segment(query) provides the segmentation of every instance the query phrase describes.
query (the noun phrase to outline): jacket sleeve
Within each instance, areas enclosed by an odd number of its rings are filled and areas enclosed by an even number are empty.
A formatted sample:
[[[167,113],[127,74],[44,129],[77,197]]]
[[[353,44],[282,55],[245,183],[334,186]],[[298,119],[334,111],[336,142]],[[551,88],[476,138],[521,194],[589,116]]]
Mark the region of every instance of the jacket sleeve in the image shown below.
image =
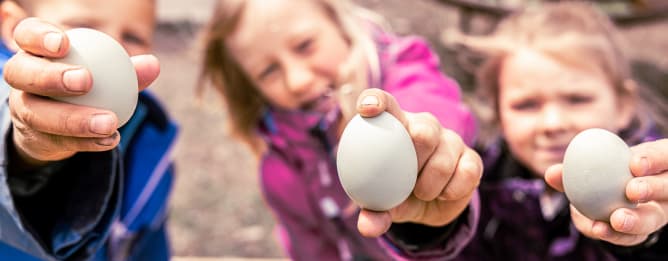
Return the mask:
[[[443,228],[437,228],[416,224],[407,223],[401,224],[393,224],[389,231],[385,235],[379,239],[381,243],[385,247],[395,260],[450,260],[455,259],[462,249],[466,247],[475,234],[478,223],[480,207],[478,193],[476,192],[473,197],[469,206],[457,220]]]
[[[440,70],[438,56],[434,54],[423,39],[415,37],[397,38],[381,52],[382,82],[383,88],[395,97],[403,110],[411,112],[428,112],[434,115],[444,127],[457,132],[470,147],[476,135],[475,120],[471,112],[462,100],[460,88],[454,80],[443,74]]]
[[[20,260],[89,259],[104,243],[114,218],[118,215],[121,180],[119,150],[97,153],[81,153],[59,164],[56,172],[51,174],[39,188],[28,193],[22,189],[13,189],[11,184],[23,184],[21,173],[8,175],[8,165],[12,164],[7,152],[11,124],[5,94],[0,107],[0,158],[2,165],[0,172],[0,256],[10,256],[23,255]],[[24,173],[34,177],[33,173]]]
[[[295,189],[290,195],[275,193],[270,195],[266,194],[264,197],[277,219],[278,223],[278,238],[284,250],[291,260],[311,260],[318,257],[331,257],[339,255],[335,252],[331,253],[324,253],[322,249],[327,249],[326,243],[323,238],[329,236],[321,232],[317,223],[307,218],[308,212],[301,216],[301,210],[292,208],[298,205],[309,204],[305,202],[296,202],[311,200],[308,195],[298,195],[302,190]],[[288,164],[276,153],[268,153],[262,158],[260,169],[262,176],[268,175],[277,175],[294,172]],[[262,193],[268,193],[270,191],[281,191],[281,189],[271,187],[284,187],[302,186],[300,181],[294,178],[280,176],[283,178],[270,179],[273,182],[264,182],[266,179],[262,177]]]

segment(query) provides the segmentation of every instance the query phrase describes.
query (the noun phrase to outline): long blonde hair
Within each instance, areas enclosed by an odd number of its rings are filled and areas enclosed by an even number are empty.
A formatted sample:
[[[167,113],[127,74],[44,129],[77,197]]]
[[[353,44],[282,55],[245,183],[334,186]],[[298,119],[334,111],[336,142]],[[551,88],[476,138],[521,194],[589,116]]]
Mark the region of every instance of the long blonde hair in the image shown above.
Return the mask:
[[[476,86],[473,97],[469,99],[481,125],[480,144],[484,147],[492,145],[500,136],[498,108],[500,70],[504,59],[518,49],[529,48],[543,53],[564,64],[586,68],[597,68],[603,71],[619,97],[629,97],[636,109],[633,119],[622,134],[629,141],[636,141],[656,124],[662,129],[666,124],[666,117],[668,110],[660,101],[657,105],[658,96],[653,94],[651,89],[641,85],[633,80],[630,61],[625,52],[625,43],[609,17],[590,3],[574,1],[555,2],[531,7],[512,14],[501,21],[490,36],[470,36],[454,33],[448,34],[450,43],[463,46],[478,59],[483,61],[476,71]]]
[[[225,40],[235,29],[244,11],[248,0],[219,0],[210,21],[203,34],[203,63],[197,90],[200,95],[206,86],[211,85],[220,93],[228,110],[229,120],[232,134],[240,138],[248,144],[254,151],[258,152],[263,148],[264,142],[257,136],[256,129],[257,125],[267,105],[266,101],[247,75],[234,59],[225,46]],[[348,84],[347,96],[352,97],[341,101],[344,117],[352,117],[349,111],[354,109],[354,103],[358,93],[368,87],[369,77],[379,78],[379,63],[372,37],[363,23],[370,22],[380,25],[384,24],[381,18],[374,13],[355,5],[347,0],[313,0],[320,4],[333,21],[340,26],[342,32],[350,44],[351,48],[351,53],[347,63],[343,65],[340,71],[341,84]]]

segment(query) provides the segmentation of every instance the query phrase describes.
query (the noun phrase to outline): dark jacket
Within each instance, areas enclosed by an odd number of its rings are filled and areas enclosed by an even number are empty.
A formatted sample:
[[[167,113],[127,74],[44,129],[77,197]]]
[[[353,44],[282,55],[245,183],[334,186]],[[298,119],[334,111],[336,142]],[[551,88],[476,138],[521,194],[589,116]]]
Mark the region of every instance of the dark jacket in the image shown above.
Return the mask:
[[[171,150],[176,139],[177,126],[166,114],[159,103],[146,91],[140,93],[136,110],[129,122],[120,129],[122,143],[119,147],[107,152],[79,153],[67,160],[50,164],[40,169],[8,176],[7,165],[12,163],[6,150],[13,147],[6,142],[11,140],[11,126],[7,103],[9,87],[3,82],[0,91],[0,134],[0,157],[2,164],[0,171],[0,256],[2,260],[169,260],[170,253],[165,226],[168,198],[174,178]],[[0,60],[0,66],[6,61]]]
[[[655,235],[658,241],[649,240],[647,244],[634,247],[621,247],[586,237],[578,232],[572,223],[567,200],[552,219],[544,218],[539,201],[539,197],[547,186],[545,182],[531,174],[528,169],[513,158],[505,145],[501,145],[482,152],[485,169],[479,190],[481,199],[480,222],[475,236],[467,248],[463,251],[458,260],[490,260],[539,261],[562,260],[594,261],[607,260],[668,260],[668,239],[664,228]],[[653,140],[656,136],[648,136],[646,140]]]

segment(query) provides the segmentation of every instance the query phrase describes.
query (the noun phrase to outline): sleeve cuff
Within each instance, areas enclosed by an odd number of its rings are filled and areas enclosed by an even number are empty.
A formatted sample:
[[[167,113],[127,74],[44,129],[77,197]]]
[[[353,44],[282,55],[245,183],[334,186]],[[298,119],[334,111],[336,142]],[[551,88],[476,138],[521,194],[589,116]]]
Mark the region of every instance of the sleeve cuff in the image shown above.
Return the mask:
[[[59,259],[86,259],[95,253],[103,244],[109,232],[113,219],[118,216],[120,205],[120,194],[122,179],[118,148],[108,152],[80,153],[69,159],[62,169],[52,176],[45,186],[32,195],[13,195],[17,210],[26,228],[31,232],[46,251]]]
[[[480,206],[478,192],[476,191],[467,209],[451,224],[441,227],[431,227],[415,224],[393,224],[389,231],[384,236],[380,238],[381,244],[387,248],[392,256],[397,260],[447,260],[456,257],[463,248],[466,247],[475,234],[479,217]]]

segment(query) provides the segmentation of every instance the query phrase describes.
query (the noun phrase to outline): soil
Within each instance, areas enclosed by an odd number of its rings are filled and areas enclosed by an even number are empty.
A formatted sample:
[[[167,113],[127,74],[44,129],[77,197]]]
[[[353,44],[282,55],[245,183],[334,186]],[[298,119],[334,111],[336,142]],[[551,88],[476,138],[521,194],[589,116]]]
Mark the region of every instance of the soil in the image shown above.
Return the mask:
[[[204,20],[200,14],[209,12],[212,1],[205,1],[197,6],[196,17],[186,16],[160,23],[156,37],[156,54],[161,61],[162,71],[161,76],[151,88],[161,99],[172,115],[181,125],[179,142],[175,150],[178,175],[172,196],[169,225],[175,256],[186,256],[283,257],[282,251],[275,241],[272,228],[274,224],[273,218],[262,199],[258,190],[256,164],[248,149],[227,134],[225,130],[225,112],[218,96],[212,91],[206,92],[201,101],[197,102],[194,93],[199,71],[198,32]],[[470,79],[453,60],[454,51],[446,49],[439,41],[439,36],[444,29],[457,26],[459,15],[457,9],[435,0],[355,0],[359,3],[385,16],[397,34],[415,34],[424,36],[439,54],[444,71],[457,79],[465,90],[469,89]],[[665,90],[667,81],[665,75],[653,74],[652,70],[668,68],[668,33],[668,23],[667,19],[622,28],[625,35],[629,40],[633,56],[651,64],[640,71],[661,82],[661,88]],[[489,29],[494,19],[480,17],[473,20],[473,32],[483,32]],[[177,6],[171,10],[177,10],[182,1],[162,0],[161,5]]]

